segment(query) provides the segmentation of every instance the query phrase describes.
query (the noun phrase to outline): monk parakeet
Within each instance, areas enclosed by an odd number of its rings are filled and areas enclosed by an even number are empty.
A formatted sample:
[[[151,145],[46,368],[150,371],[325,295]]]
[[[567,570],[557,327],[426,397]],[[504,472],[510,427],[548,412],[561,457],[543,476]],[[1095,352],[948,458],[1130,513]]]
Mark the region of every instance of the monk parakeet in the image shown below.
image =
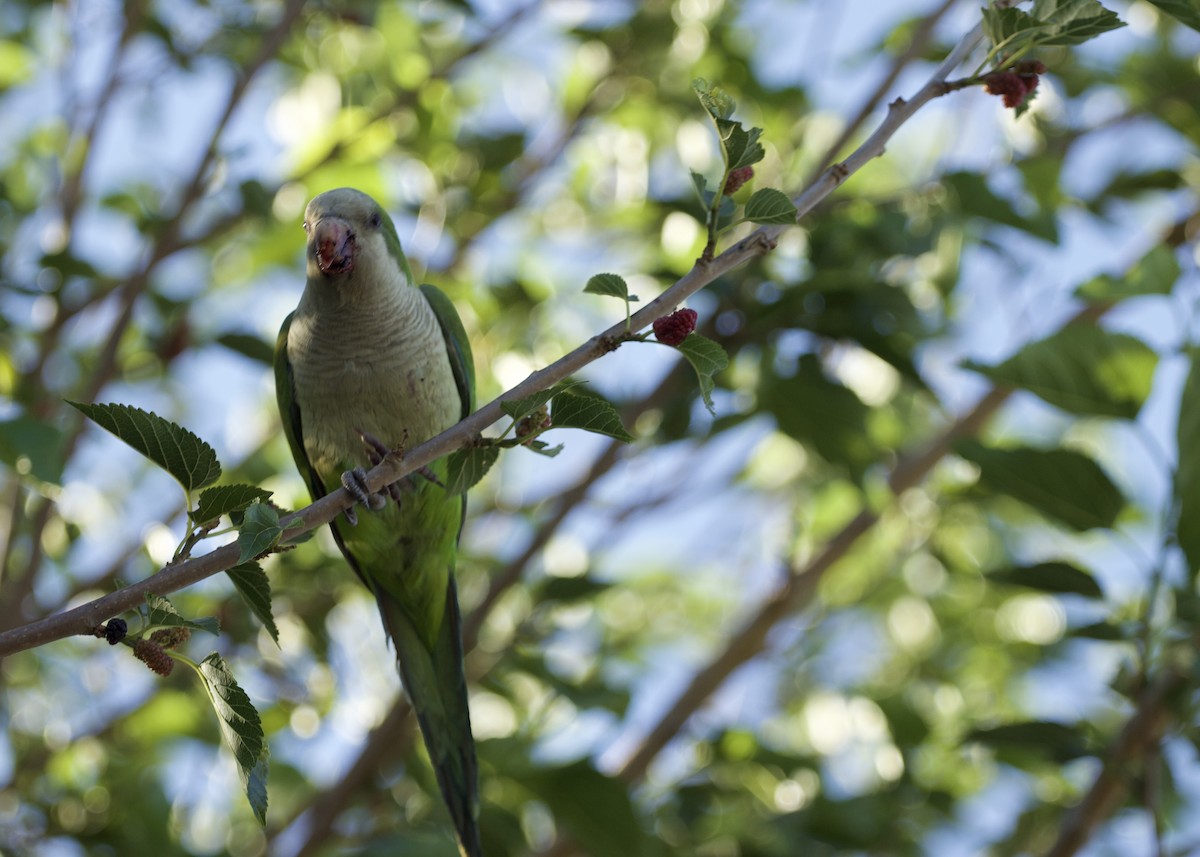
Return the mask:
[[[454,566],[466,499],[444,489],[445,459],[392,485],[385,494],[368,495],[363,482],[364,468],[379,462],[390,446],[415,446],[456,423],[473,410],[474,372],[471,351],[460,320],[450,300],[432,285],[416,286],[391,218],[372,197],[347,187],[320,194],[307,207],[303,223],[307,236],[307,282],[296,310],[284,320],[275,349],[275,376],[278,405],[292,454],[315,499],[344,484],[370,511],[349,511],[330,525],[342,554],[376,598],[384,626],[395,647],[401,680],[413,707],[464,857],[479,857],[477,765],[469,717]]]

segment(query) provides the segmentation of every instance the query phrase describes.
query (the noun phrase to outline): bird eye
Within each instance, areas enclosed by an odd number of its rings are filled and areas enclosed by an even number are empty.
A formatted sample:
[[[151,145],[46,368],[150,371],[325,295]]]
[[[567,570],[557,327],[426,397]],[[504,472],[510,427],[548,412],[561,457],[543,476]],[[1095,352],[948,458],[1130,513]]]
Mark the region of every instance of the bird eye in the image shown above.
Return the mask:
[[[308,221],[304,220],[302,224],[304,230],[307,234],[310,230],[310,225]]]
[[[380,213],[376,212],[371,214],[368,220],[368,225],[374,229],[378,229],[381,225],[381,218]]]

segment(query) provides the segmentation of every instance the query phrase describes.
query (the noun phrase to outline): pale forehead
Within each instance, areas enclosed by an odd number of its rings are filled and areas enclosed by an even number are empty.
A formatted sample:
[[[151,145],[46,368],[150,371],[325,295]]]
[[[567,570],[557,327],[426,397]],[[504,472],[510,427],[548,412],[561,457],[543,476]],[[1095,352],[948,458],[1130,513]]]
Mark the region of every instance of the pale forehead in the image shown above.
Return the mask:
[[[352,188],[340,188],[322,193],[311,200],[305,211],[305,218],[309,219],[334,213],[343,218],[362,218],[378,210],[378,206],[372,198],[361,192]]]

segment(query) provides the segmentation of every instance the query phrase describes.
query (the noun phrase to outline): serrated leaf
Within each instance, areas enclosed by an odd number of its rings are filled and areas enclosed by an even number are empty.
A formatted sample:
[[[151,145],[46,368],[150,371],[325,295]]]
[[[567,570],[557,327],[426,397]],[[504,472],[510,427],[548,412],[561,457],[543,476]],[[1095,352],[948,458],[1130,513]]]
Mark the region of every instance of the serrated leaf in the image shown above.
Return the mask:
[[[781,191],[773,188],[763,188],[754,192],[746,204],[744,212],[745,218],[752,222],[763,224],[792,224],[796,221],[797,209],[788,196]]]
[[[1200,2],[1196,0],[1147,0],[1152,4],[1181,23],[1195,30],[1200,31]]]
[[[499,448],[492,446],[485,446],[457,450],[448,456],[446,491],[451,494],[463,494],[482,479],[494,464],[499,455]]]
[[[150,613],[147,618],[147,625],[151,627],[184,627],[194,630],[198,630],[215,635],[219,635],[220,628],[218,620],[213,617],[203,617],[199,619],[188,619],[182,616],[168,599],[159,595],[149,593],[144,597]]]
[[[157,415],[129,405],[113,404],[86,404],[67,401],[70,405],[133,448],[169,472],[189,492],[205,487],[220,477],[221,469],[214,450],[210,445],[188,430]]]
[[[1149,395],[1158,358],[1154,350],[1133,336],[1108,331],[1090,324],[1072,324],[1045,339],[1029,344],[1011,358],[995,366],[967,363],[967,367],[1001,383],[1028,390],[1049,403],[1074,414],[1134,418]]]
[[[196,509],[188,514],[196,524],[203,524],[214,521],[225,515],[241,512],[257,501],[267,501],[272,493],[252,485],[237,484],[233,485],[212,487],[201,492]]]
[[[503,412],[514,420],[518,420],[534,412],[547,403],[556,395],[564,390],[568,390],[585,382],[570,377],[546,390],[542,390],[527,397],[503,401],[499,404]]]
[[[721,345],[699,334],[691,333],[677,348],[692,365],[697,374],[703,401],[709,412],[715,415],[715,406],[710,395],[716,386],[712,376],[728,367],[729,357]]]
[[[279,524],[279,514],[274,508],[262,502],[256,502],[246,508],[243,514],[243,520],[238,532],[237,543],[239,547],[239,555],[238,564],[246,563],[271,549],[278,541],[283,531]]]
[[[712,86],[703,78],[697,78],[692,81],[692,87],[703,107],[715,121],[728,120],[731,116],[736,106],[734,100],[726,93],[718,87]]]
[[[1078,297],[1095,302],[1111,302],[1136,296],[1169,294],[1182,273],[1172,248],[1160,245],[1149,252],[1122,276],[1100,275],[1079,286],[1075,293]]]
[[[271,591],[268,577],[255,560],[237,565],[226,571],[238,592],[251,610],[260,620],[274,642],[279,643],[279,632],[274,620],[271,603]]]
[[[1073,594],[1091,598],[1103,598],[1103,592],[1093,576],[1088,572],[1070,563],[1059,561],[1052,561],[1027,566],[1013,567],[990,573],[986,577],[992,581],[1034,589],[1039,591],[1057,594]]]
[[[1179,512],[1176,528],[1176,538],[1193,576],[1200,574],[1200,350],[1193,350],[1190,355],[1191,367],[1180,394],[1180,402],[1176,428],[1178,457],[1175,478],[1175,491]]]
[[[603,273],[592,276],[585,285],[584,292],[588,293],[615,297],[625,301],[630,301],[627,283],[623,278],[616,274],[608,273]]]
[[[229,667],[219,654],[213,652],[197,666],[219,721],[222,737],[234,756],[246,795],[257,818],[264,824],[267,807],[265,783],[268,764],[262,724],[258,713],[243,689],[237,684]]]
[[[998,7],[989,4],[982,11],[984,35],[993,46],[1000,46],[1022,33],[1026,34],[1026,38],[1031,38],[1039,23],[1029,14],[1015,7]],[[1011,50],[1010,45],[1004,45]]]
[[[1011,55],[1019,49],[1040,46],[1066,46],[1079,44],[1111,30],[1124,26],[1116,15],[1094,0],[1035,0],[1029,14],[1012,7],[1002,9],[989,7],[982,10],[985,34],[994,46],[1001,47],[1003,55]]]
[[[626,442],[634,439],[624,427],[616,410],[611,403],[598,397],[566,392],[562,392],[554,397],[551,407],[551,415],[552,423],[555,428],[576,428],[605,435]]]
[[[753,127],[747,131],[740,124],[736,124],[730,130],[723,143],[723,147],[725,155],[726,169],[731,170],[746,166],[751,166],[762,160],[766,154],[763,147],[759,141],[762,133],[762,128]]]
[[[1111,527],[1126,502],[1120,491],[1093,459],[1076,451],[1061,449],[1044,450],[1027,447],[1003,449],[988,447],[972,440],[959,442],[955,451],[980,467],[980,487],[1010,496],[1033,507],[1046,516],[1080,531],[1098,527]]]
[[[1068,46],[1082,43],[1109,31],[1125,26],[1116,14],[1095,0],[1035,0],[1030,14],[1044,27],[1034,36],[1035,43],[1044,46]]]

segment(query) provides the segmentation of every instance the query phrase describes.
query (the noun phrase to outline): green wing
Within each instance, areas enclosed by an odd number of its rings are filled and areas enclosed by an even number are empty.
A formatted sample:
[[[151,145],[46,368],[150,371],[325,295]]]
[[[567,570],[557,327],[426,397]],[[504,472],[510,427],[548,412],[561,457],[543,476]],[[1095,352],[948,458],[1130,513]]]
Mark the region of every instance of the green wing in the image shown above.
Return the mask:
[[[464,418],[475,410],[475,373],[472,353],[469,340],[453,302],[438,288],[429,284],[424,284],[419,287],[436,316],[445,339],[453,373],[462,403],[461,417]]]
[[[301,412],[295,399],[293,373],[287,354],[288,335],[294,312],[285,318],[277,338],[274,357],[274,369],[277,404],[286,437],[295,462],[309,488],[314,501],[327,493],[326,489],[308,459],[304,448]]]

